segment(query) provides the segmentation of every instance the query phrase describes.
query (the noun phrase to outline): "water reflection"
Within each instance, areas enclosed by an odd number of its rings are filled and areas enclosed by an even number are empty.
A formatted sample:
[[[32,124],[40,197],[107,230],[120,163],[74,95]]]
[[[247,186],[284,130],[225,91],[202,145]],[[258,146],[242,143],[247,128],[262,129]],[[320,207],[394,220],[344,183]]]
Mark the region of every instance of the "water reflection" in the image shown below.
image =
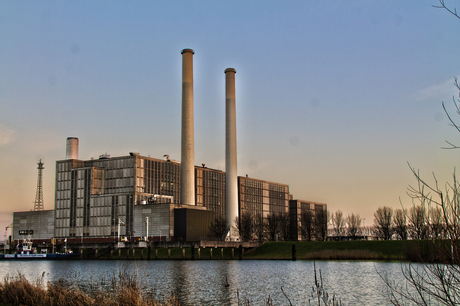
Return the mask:
[[[240,261],[210,260],[180,261],[145,261],[0,261],[0,277],[7,275],[15,275],[19,272],[34,282],[45,271],[45,281],[55,282],[65,280],[85,290],[104,287],[109,289],[112,280],[122,271],[138,279],[142,289],[147,293],[152,293],[159,299],[175,295],[186,305],[238,305],[238,295],[241,303],[248,301],[253,305],[263,304],[269,297],[275,305],[289,304],[280,287],[294,305],[308,305],[314,283],[314,264],[310,261]],[[386,273],[392,279],[403,282],[400,263],[328,261],[316,262],[316,268],[321,271],[324,287],[330,295],[334,294],[341,299],[344,304],[387,305],[386,288],[377,272]]]

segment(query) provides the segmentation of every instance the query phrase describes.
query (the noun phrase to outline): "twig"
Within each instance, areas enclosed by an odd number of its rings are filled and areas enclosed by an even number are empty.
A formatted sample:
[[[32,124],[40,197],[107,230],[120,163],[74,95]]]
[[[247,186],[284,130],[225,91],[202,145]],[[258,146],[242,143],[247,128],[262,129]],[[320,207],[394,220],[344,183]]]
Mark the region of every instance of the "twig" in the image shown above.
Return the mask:
[[[290,300],[286,294],[283,289],[283,286],[281,286],[281,290],[284,295],[289,302],[290,305],[293,306]]]

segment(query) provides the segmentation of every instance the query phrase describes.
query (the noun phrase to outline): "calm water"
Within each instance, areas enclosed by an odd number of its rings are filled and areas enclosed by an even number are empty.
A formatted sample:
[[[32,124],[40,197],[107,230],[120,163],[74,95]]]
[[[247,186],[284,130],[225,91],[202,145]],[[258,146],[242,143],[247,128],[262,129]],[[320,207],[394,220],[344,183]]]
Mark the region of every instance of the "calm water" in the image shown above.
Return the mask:
[[[281,290],[281,286],[293,305],[307,305],[311,294],[311,289],[314,284],[314,267],[312,261],[259,261],[255,260],[237,261],[214,260],[210,261],[125,261],[9,261],[1,260],[0,265],[0,278],[9,275],[17,275],[19,271],[30,280],[36,280],[44,271],[46,281],[67,280],[85,289],[90,285],[98,287],[109,286],[111,279],[121,271],[135,275],[139,280],[144,290],[156,294],[158,299],[173,294],[180,298],[186,305],[238,305],[238,295],[241,301],[249,299],[252,305],[261,305],[270,296],[275,305],[290,305]],[[342,301],[344,305],[389,305],[386,296],[386,287],[376,271],[386,273],[391,279],[402,281],[401,263],[329,261],[316,262],[316,269],[321,270],[324,286],[330,294],[336,294]],[[226,280],[230,286],[225,286]]]

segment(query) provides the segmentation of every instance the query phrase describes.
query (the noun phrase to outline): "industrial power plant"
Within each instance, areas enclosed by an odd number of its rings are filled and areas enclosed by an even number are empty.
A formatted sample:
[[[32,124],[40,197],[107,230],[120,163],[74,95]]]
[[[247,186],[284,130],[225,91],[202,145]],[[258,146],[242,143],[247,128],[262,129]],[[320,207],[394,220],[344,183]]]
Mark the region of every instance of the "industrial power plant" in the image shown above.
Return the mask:
[[[193,49],[182,49],[182,106],[181,129],[181,161],[176,161],[165,155],[161,158],[146,157],[136,152],[127,152],[126,156],[113,157],[107,154],[88,160],[79,160],[79,138],[69,136],[66,141],[66,159],[56,161],[54,210],[43,210],[41,190],[37,192],[37,197],[33,211],[15,212],[13,216],[12,237],[9,247],[13,251],[26,236],[44,252],[52,247],[61,248],[71,246],[77,249],[111,245],[119,247],[136,243],[140,246],[152,243],[196,242],[204,241],[241,242],[237,222],[242,214],[249,214],[254,218],[266,218],[273,213],[289,215],[291,240],[303,240],[300,230],[301,214],[307,210],[314,214],[326,214],[327,204],[295,199],[289,192],[289,185],[237,175],[237,143],[235,83],[236,71],[233,67],[225,69],[225,102],[226,106],[225,133],[225,171],[194,165]],[[227,229],[224,235],[216,238],[210,230],[211,225],[224,220]],[[40,160],[39,167],[39,186],[41,172],[44,168]]]

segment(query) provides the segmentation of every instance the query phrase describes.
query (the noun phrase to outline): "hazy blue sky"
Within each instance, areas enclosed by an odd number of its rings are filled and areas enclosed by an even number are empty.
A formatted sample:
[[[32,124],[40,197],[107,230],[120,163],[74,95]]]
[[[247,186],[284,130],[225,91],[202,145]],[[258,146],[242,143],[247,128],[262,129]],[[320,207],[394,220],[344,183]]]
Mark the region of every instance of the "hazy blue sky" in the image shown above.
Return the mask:
[[[373,221],[373,212],[380,206],[400,207],[399,198],[409,207],[411,201],[405,194],[408,185],[415,183],[407,165],[407,161],[429,178],[434,170],[442,183],[449,179],[453,168],[459,165],[458,150],[441,150],[447,140],[460,144],[460,135],[450,126],[440,104],[444,100],[453,113],[452,96],[458,94],[453,84],[455,76],[460,76],[459,38],[460,21],[445,11],[431,7],[437,0],[365,1],[10,1],[0,0],[0,226],[4,227],[12,221],[11,211],[32,210],[37,184],[37,163],[40,158],[45,162],[44,179],[45,209],[54,209],[55,160],[65,159],[65,141],[69,135],[80,139],[80,159],[89,159],[105,153],[118,157],[132,151],[156,158],[169,154],[172,159],[180,160],[181,68],[181,49],[194,49],[195,164],[225,170],[225,113],[224,70],[229,67],[236,68],[238,174],[288,184],[294,198],[328,203],[328,210],[359,213],[369,226]],[[445,0],[448,6],[460,6],[458,1]]]

